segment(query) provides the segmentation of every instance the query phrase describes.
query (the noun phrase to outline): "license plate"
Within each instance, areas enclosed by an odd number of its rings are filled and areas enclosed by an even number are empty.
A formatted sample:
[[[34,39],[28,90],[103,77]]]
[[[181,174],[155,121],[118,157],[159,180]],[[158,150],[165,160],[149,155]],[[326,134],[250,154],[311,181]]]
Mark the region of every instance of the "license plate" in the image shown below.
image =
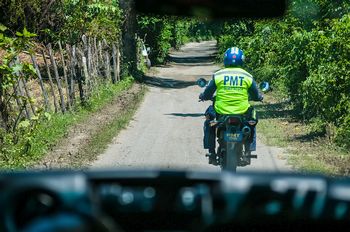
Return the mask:
[[[239,133],[235,133],[225,132],[224,137],[225,141],[228,142],[241,142],[243,139],[243,133],[237,132]]]

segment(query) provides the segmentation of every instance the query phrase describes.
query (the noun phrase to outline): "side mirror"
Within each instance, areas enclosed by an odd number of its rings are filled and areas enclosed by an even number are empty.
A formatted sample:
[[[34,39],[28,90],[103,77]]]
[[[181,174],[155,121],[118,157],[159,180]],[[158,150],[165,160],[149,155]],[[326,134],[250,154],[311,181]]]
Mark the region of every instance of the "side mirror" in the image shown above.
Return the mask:
[[[270,89],[270,84],[267,82],[262,82],[261,84],[260,82],[259,88],[262,92],[266,92],[270,91],[271,87]]]
[[[202,88],[204,88],[207,84],[208,83],[207,80],[206,80],[203,78],[199,78],[196,83],[197,83],[198,86]]]

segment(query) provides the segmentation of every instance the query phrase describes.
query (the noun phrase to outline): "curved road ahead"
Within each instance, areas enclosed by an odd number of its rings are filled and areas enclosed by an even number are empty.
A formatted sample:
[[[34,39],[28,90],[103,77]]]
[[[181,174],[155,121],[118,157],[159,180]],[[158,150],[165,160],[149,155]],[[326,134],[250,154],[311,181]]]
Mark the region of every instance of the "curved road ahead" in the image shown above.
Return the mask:
[[[187,169],[199,169],[209,171],[219,171],[219,168],[208,164],[205,151],[202,147],[203,123],[204,118],[203,113],[211,102],[198,102],[198,96],[202,89],[195,85],[195,81],[200,77],[211,78],[211,74],[220,67],[214,65],[213,60],[216,50],[216,44],[214,40],[200,43],[188,43],[178,51],[170,53],[171,62],[167,65],[152,68],[146,79],[149,90],[142,104],[127,128],[116,137],[105,152],[92,164],[92,168],[107,167],[174,168]],[[245,170],[286,171],[291,169],[286,165],[285,160],[280,159],[282,153],[281,149],[266,146],[258,141],[257,153],[258,159],[253,161],[252,165],[244,168],[238,168],[238,171]]]

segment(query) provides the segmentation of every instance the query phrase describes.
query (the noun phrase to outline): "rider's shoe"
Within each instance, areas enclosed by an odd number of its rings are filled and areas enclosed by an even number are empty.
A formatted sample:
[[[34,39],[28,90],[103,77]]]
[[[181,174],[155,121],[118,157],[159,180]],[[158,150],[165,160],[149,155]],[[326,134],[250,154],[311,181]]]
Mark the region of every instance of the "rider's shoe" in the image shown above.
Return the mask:
[[[219,165],[218,158],[216,154],[214,153],[208,153],[207,152],[206,157],[208,157],[209,161],[209,164],[215,165],[215,166]]]
[[[249,165],[250,164],[249,161],[248,161],[244,159],[240,159],[239,158],[238,165],[243,167]]]

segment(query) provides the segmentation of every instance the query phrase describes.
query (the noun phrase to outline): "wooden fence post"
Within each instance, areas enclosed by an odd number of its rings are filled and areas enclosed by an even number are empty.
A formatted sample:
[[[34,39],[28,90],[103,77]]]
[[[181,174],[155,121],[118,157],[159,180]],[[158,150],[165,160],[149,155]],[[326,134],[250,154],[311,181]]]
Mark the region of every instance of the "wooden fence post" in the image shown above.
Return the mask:
[[[32,98],[29,90],[28,89],[26,81],[23,77],[23,75],[19,75],[21,76],[19,77],[23,84],[23,87],[26,94],[27,98],[29,102],[30,107],[32,111],[33,115],[36,115],[36,111],[32,101],[31,100]]]
[[[83,106],[86,102],[84,90],[83,85],[83,71],[80,70],[79,74],[78,75],[78,79],[77,77],[78,82],[79,94],[80,94],[81,104],[83,104]],[[76,51],[81,55],[79,56],[84,57],[84,55],[82,51],[81,52],[78,46],[76,49]],[[83,67],[80,68],[83,69]],[[79,65],[79,62],[78,63]]]
[[[35,108],[31,100],[32,98],[27,86],[26,81],[23,76],[23,74],[21,71],[17,72],[16,73],[16,74],[18,78],[19,88],[21,92],[21,95],[24,96],[24,93],[27,97],[25,101],[26,106],[29,101],[29,105],[32,111],[33,115],[37,115],[36,114]],[[18,56],[16,58],[15,64],[20,64],[20,60]],[[30,119],[30,114],[28,110],[29,116]],[[24,88],[24,92],[23,91]]]
[[[111,76],[110,63],[110,58],[108,50],[108,45],[106,41],[107,40],[104,40],[105,50],[105,67],[106,75],[107,79],[112,79],[112,83],[113,82],[113,78],[115,78]]]
[[[15,74],[17,77],[17,87],[13,90],[16,90],[16,92],[15,92],[17,96],[21,96],[23,100],[24,99],[25,99],[23,104],[21,100],[17,101],[17,103],[22,103],[19,105],[20,115],[23,109],[21,108],[24,108],[26,115],[26,116],[29,120],[31,117],[30,111],[27,108],[27,99],[23,96],[25,96],[23,88],[22,76],[20,72],[18,70]],[[19,65],[20,64],[19,57],[17,56],[15,61],[15,65]]]
[[[14,132],[21,117],[22,115],[23,117],[23,110],[25,113],[24,117],[25,117],[28,119],[30,119],[30,115],[28,109],[27,111],[27,107],[26,102],[23,103],[19,96],[23,96],[22,90],[17,90],[20,88],[19,84],[20,86],[19,78],[17,81],[17,84],[13,86],[13,90],[16,97],[15,97],[18,108],[19,111],[12,128],[13,133]]]
[[[90,80],[91,87],[93,90],[96,86],[97,88],[97,81],[96,76],[94,72],[93,63],[93,49],[91,39],[91,37],[89,37],[88,40],[88,47],[87,60],[87,64]]]
[[[87,64],[88,70],[91,76],[93,75],[91,75],[92,73],[92,54],[91,41],[91,37],[89,37],[87,41]]]
[[[111,74],[110,65],[110,59],[108,51],[106,49],[105,54],[105,59],[106,59],[105,63],[106,71],[107,79],[110,79],[111,77],[113,83],[114,82],[116,81],[113,81],[113,78]]]
[[[75,99],[75,80],[77,76],[76,71],[76,52],[75,45],[72,46],[70,50],[67,44],[67,51],[70,51],[70,64],[71,68],[70,85],[70,93],[72,104],[72,106]]]
[[[58,106],[56,97],[54,89],[54,86],[50,70],[49,66],[47,62],[45,53],[42,49],[42,54],[44,62],[46,67],[47,73],[49,80],[50,85],[51,93],[53,97],[54,104],[55,110],[55,112],[58,112]]]
[[[112,51],[113,62],[113,66],[114,78],[112,78],[112,81],[114,85],[118,79],[117,61],[117,58],[116,57],[118,56],[117,51],[115,44],[112,45],[113,53]]]
[[[45,89],[45,88],[40,71],[35,57],[32,53],[31,55],[31,59],[37,74],[39,81],[39,82],[42,92],[44,100],[45,108],[46,111],[49,111],[50,109],[48,97],[48,95]]]
[[[99,74],[98,69],[99,61],[98,50],[97,43],[97,39],[98,38],[94,37],[94,50],[93,54],[94,60],[94,72],[96,76],[96,80]]]
[[[62,113],[65,113],[66,110],[65,107],[64,95],[63,95],[61,83],[60,78],[58,72],[57,66],[54,58],[53,53],[51,46],[51,44],[48,44],[49,55],[51,60],[51,64],[53,65],[55,76],[57,82],[58,88],[59,93],[61,102],[61,107]]]
[[[98,67],[100,75],[102,76],[101,69],[101,67],[105,66],[104,65],[102,51],[103,53],[102,43],[100,40],[98,43],[98,54],[99,60]],[[105,72],[102,73],[105,74]]]
[[[58,41],[59,48],[62,61],[64,77],[65,82],[66,86],[66,88],[67,102],[68,108],[71,108],[71,103],[69,91],[69,86],[68,82],[67,73],[66,63],[64,57],[63,49],[62,48],[61,43],[62,42]]]
[[[87,60],[85,56],[83,56],[82,59],[82,63],[83,71],[85,79],[85,80],[89,78],[87,63]],[[90,89],[89,89],[90,91],[92,90]],[[91,87],[90,85],[89,87]]]
[[[82,64],[85,81],[85,83],[87,86],[88,93],[89,95],[92,91],[92,81],[90,69],[90,62],[89,49],[88,40],[85,34],[82,37],[83,45],[83,49]],[[86,65],[86,69],[85,71],[85,67]]]
[[[17,97],[19,96],[23,97],[24,95],[24,94],[21,83],[20,78],[18,78],[17,82],[17,86],[13,88],[17,96],[16,99],[20,112],[18,113],[21,114],[24,108],[25,114],[27,119],[30,119],[31,117],[30,113],[27,108],[27,104],[26,100],[24,103]]]
[[[21,95],[18,89],[19,82],[17,82],[16,85],[13,86],[13,90],[16,97],[15,98],[19,112],[19,115],[23,115],[23,108],[24,106],[20,98],[18,97],[21,96]],[[26,108],[25,109],[25,117],[29,118],[29,114]]]
[[[119,46],[118,44],[116,55],[118,56],[116,57],[117,63],[117,81],[120,81],[121,80],[120,73],[120,51]]]
[[[9,128],[9,114],[10,110],[9,109],[11,105],[11,104],[6,103],[8,102],[6,98],[7,95],[8,97],[7,91],[4,90],[6,89],[0,88],[0,114],[2,121],[0,121],[0,125],[1,127],[6,129],[7,131]],[[0,83],[3,83],[3,77],[4,76],[0,75]]]

